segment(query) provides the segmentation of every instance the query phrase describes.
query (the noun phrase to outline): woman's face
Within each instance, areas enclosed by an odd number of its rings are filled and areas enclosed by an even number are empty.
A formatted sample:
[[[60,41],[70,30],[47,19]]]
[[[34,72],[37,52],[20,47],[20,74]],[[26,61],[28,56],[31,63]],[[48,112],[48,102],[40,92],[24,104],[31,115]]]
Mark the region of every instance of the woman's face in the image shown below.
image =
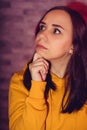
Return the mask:
[[[46,59],[50,61],[53,60],[62,59],[60,58],[64,57],[66,58],[69,54],[70,56],[70,52],[73,45],[72,44],[72,38],[73,32],[71,19],[68,13],[62,10],[56,10],[49,12],[43,19],[40,24],[39,27],[40,25],[40,30],[36,37],[35,42],[35,46],[36,52]]]

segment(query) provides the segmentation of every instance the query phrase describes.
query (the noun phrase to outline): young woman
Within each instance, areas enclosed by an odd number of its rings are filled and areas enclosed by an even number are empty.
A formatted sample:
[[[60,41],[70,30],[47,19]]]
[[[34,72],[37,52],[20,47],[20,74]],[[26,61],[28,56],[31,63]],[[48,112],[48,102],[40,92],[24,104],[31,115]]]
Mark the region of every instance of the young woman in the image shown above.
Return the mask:
[[[32,58],[29,62],[23,69],[23,70],[19,72],[14,74],[11,80],[9,91],[9,129],[12,130],[87,130],[87,89],[86,74],[84,60],[84,53],[86,50],[87,42],[86,33],[87,35],[86,25],[84,21],[80,15],[75,11],[67,7],[62,6],[58,6],[51,9],[47,11],[38,24],[36,29],[35,38],[35,52]]]

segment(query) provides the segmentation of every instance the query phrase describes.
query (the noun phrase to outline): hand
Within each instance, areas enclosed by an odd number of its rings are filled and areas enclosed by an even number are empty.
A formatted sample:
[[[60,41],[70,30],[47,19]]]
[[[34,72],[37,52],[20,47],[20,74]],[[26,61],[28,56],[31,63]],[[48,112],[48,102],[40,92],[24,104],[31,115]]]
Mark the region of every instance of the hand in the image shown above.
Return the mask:
[[[37,53],[36,52],[33,58],[33,62],[30,64],[29,65],[29,69],[31,74],[32,80],[41,81],[45,81],[46,80],[46,76],[48,72],[49,67],[49,63],[42,57]]]

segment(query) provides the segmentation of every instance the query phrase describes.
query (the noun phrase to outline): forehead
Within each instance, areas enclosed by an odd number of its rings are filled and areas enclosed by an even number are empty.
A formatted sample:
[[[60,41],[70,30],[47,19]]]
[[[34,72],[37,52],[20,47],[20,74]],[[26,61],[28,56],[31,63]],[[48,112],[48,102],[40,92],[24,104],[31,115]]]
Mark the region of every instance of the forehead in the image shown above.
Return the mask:
[[[63,10],[53,10],[49,12],[45,15],[45,16],[42,21],[46,22],[46,24],[53,24],[54,23],[55,24],[59,24],[63,26],[68,27],[66,26],[72,27],[72,23],[70,15],[65,11]]]

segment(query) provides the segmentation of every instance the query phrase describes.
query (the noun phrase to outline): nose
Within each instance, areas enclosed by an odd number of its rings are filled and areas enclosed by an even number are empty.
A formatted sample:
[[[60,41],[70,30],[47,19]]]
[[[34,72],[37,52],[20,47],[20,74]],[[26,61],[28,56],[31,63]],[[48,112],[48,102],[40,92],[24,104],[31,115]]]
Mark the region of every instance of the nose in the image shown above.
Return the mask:
[[[45,30],[43,31],[38,34],[38,38],[43,39],[41,40],[47,41],[48,39],[48,32]]]

